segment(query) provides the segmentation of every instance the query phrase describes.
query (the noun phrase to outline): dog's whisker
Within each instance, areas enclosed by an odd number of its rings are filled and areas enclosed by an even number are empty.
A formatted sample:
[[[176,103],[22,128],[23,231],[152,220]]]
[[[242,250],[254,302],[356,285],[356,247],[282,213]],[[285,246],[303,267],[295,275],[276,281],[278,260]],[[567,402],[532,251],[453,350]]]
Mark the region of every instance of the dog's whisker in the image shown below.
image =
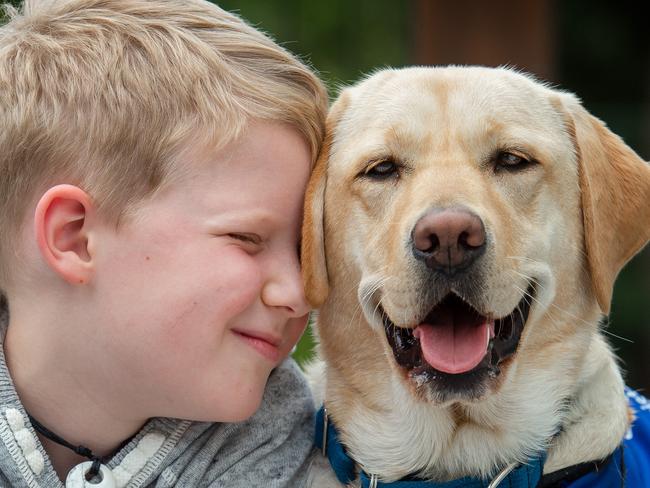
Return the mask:
[[[384,297],[381,297],[377,302],[377,303],[374,308],[373,313],[373,315],[376,315],[378,309]],[[381,285],[382,287],[384,283],[388,281],[389,277],[387,277],[383,280],[382,280],[380,284],[378,284],[373,291],[373,295],[378,290]]]
[[[382,286],[383,282],[384,281],[380,279],[378,282],[373,284],[362,296],[360,300],[360,301],[362,305],[370,301],[379,288]]]
[[[522,277],[528,281],[532,282],[537,286],[543,288],[543,285],[535,278],[519,271],[517,270],[511,269],[509,271],[518,275]]]
[[[519,314],[523,324],[524,322],[525,324],[525,318],[523,312],[518,304],[516,308],[516,309]],[[527,301],[525,297],[523,299]]]
[[[603,327],[601,330],[605,334],[623,341],[630,343],[630,344],[634,344],[634,340],[621,336],[617,335]]]
[[[536,264],[542,264],[541,262],[533,259],[529,257],[523,256],[505,256],[505,258],[510,259],[517,259],[523,261],[527,261]]]
[[[593,324],[581,318],[576,316],[570,312],[560,307],[555,304],[551,303],[550,306],[554,309],[577,321],[589,326],[592,326]],[[604,327],[601,327],[600,330],[604,333],[612,337],[625,341],[629,343],[634,343],[634,341],[628,338],[615,334]],[[541,305],[542,304],[536,297],[532,296],[527,292],[519,287],[515,285],[515,288],[519,290],[525,297],[530,297],[532,300]],[[556,326],[559,323],[553,318],[551,314],[548,314],[548,316]]]
[[[348,324],[349,327],[356,321],[357,317],[363,315],[363,307],[372,305],[370,301],[378,290],[386,283],[394,277],[384,275],[380,275],[387,269],[387,265],[378,272],[379,276],[372,283],[364,292],[360,297],[353,311]],[[349,293],[353,293],[354,289],[357,285],[352,285],[350,288]],[[376,313],[381,299],[374,309],[374,313]]]
[[[334,311],[334,316],[340,316],[344,306],[345,301],[341,300],[336,303]],[[357,313],[362,311],[358,302],[353,312],[348,324],[348,328],[355,321]],[[354,291],[357,285],[353,283],[353,280],[351,280],[351,284],[346,292],[344,292],[344,295],[349,295],[354,294]]]

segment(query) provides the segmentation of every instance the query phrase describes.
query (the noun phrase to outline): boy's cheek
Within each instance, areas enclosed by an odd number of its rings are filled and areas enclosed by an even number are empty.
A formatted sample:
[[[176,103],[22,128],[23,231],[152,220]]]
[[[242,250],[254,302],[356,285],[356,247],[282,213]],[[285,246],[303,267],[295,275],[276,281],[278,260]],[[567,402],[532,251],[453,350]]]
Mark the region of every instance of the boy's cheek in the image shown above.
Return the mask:
[[[306,328],[308,322],[309,314],[306,314],[305,316],[289,320],[284,337],[284,342],[282,346],[282,361],[286,358],[297,343]]]

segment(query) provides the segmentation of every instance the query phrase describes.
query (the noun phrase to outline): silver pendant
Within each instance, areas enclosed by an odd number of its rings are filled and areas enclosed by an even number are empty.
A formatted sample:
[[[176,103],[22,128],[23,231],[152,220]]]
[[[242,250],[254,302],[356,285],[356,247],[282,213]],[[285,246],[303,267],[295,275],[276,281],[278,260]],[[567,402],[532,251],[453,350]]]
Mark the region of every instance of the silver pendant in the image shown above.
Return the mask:
[[[114,476],[109,468],[102,464],[98,475],[94,478],[90,480],[86,480],[86,475],[89,471],[93,463],[90,460],[77,465],[67,474],[65,485],[66,488],[116,488],[117,484]]]

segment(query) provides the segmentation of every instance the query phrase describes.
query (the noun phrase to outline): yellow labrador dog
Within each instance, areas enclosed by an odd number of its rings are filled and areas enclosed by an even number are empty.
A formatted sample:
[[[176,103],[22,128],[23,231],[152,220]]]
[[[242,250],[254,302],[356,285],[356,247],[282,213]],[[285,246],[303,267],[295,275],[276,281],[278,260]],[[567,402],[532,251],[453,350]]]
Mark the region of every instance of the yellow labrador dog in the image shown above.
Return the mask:
[[[309,371],[317,399],[326,409],[319,438],[336,469],[336,476],[324,458],[315,461],[313,486],[410,486],[412,480],[450,481],[464,478],[495,487],[508,476],[528,477],[532,487],[544,471],[543,486],[555,486],[548,476],[553,472],[558,483],[611,468],[624,472],[621,444],[635,417],[614,356],[598,325],[609,310],[614,281],[622,266],[650,239],[650,166],[581,106],[576,96],[549,87],[513,70],[471,67],[387,69],[342,92],[330,112],[326,145],[309,184],[303,239],[303,263],[307,297],[318,311],[319,360]]]

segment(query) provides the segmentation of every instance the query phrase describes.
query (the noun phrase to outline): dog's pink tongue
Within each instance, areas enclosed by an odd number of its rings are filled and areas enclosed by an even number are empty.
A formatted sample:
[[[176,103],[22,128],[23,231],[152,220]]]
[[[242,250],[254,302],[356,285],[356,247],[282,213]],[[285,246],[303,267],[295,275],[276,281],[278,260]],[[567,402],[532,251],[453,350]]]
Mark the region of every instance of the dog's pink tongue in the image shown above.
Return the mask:
[[[480,320],[468,320],[462,317],[455,317],[449,309],[437,315],[435,323],[422,323],[414,331],[415,337],[419,338],[424,359],[432,367],[445,373],[456,374],[467,372],[476,367],[486,355],[489,339],[494,336],[494,321]]]

